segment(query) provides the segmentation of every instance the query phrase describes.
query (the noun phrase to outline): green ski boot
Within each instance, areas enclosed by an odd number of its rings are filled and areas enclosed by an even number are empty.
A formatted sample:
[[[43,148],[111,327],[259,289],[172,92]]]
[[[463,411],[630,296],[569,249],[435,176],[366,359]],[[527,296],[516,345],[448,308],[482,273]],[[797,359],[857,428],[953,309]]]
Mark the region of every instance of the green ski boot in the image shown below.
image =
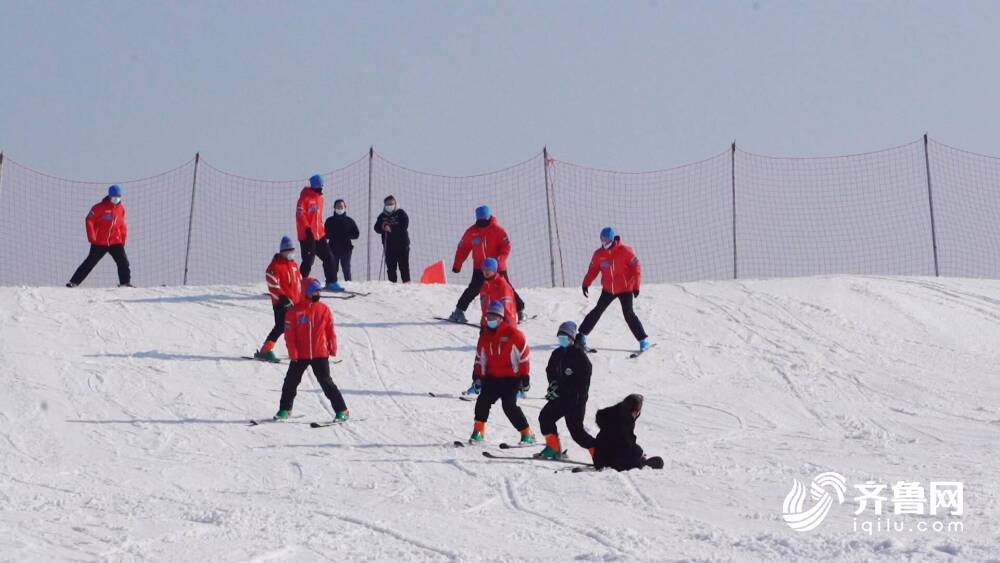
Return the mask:
[[[338,422],[345,422],[349,420],[349,410],[344,409],[346,410],[336,413],[335,420]]]
[[[274,416],[274,420],[286,420],[291,416],[291,411],[287,410],[281,409]]]
[[[259,350],[255,352],[253,357],[258,360],[270,362],[275,363],[280,363],[280,359],[277,357],[273,351],[261,352]]]
[[[475,430],[469,438],[469,444],[475,444],[484,442],[484,437],[482,433]]]
[[[537,458],[553,460],[559,460],[564,458],[564,454],[547,446],[536,456]]]
[[[531,445],[535,444],[535,436],[531,432],[526,434],[521,434],[520,445]]]

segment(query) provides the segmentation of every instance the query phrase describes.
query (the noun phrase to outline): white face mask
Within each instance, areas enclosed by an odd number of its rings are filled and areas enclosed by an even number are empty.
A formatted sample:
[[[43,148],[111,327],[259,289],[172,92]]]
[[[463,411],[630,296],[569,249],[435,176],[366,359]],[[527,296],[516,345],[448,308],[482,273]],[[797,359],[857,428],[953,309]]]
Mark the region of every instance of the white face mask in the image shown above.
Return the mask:
[[[282,253],[287,260],[294,260],[296,256],[294,252],[290,251],[287,251]]]
[[[614,243],[614,241],[604,241],[602,238],[602,247],[605,249],[609,249]]]
[[[388,213],[392,213],[396,208],[396,206],[394,205],[386,205],[384,208],[385,212]]]
[[[121,197],[117,196],[112,196],[114,197],[110,197],[110,201],[114,204],[116,205],[121,203],[122,199]]]
[[[346,212],[346,208],[335,208],[334,211],[336,215],[344,215]]]

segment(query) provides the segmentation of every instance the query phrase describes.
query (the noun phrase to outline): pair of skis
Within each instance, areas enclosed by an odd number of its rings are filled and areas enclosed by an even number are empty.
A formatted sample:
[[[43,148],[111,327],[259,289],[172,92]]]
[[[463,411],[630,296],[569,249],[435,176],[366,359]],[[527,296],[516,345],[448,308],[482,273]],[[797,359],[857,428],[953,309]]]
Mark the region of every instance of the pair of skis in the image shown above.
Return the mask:
[[[468,322],[456,321],[449,318],[443,317],[439,317],[435,316],[434,319],[454,324],[463,325],[479,329],[479,328],[483,328],[479,324]],[[539,316],[537,314],[525,318],[525,319],[519,323],[523,323],[535,319]]]
[[[556,462],[575,466],[574,469],[586,470],[593,468],[593,464],[563,458],[555,459],[531,456],[498,455],[488,451],[483,451],[482,454],[485,458],[496,460],[529,461]],[[532,447],[537,447],[537,444],[515,444],[502,443],[498,446],[503,450],[518,449]],[[465,447],[470,444],[457,440],[452,443],[456,447]]]
[[[287,358],[283,359],[279,359],[275,361],[268,360],[252,357],[254,356],[240,356],[241,359],[252,360],[259,361],[263,363],[280,364],[284,364]],[[330,362],[332,364],[338,364],[342,362],[342,359],[331,359]]]
[[[295,419],[299,419],[304,418],[304,415],[294,415],[289,417],[289,419],[279,419],[274,417],[263,419],[251,419],[249,422],[249,426],[253,427],[271,423],[278,423],[295,422]],[[320,422],[310,422],[309,424],[310,428],[323,428],[345,424],[348,422],[354,422],[364,419],[350,419],[346,421],[340,421],[336,420]]]

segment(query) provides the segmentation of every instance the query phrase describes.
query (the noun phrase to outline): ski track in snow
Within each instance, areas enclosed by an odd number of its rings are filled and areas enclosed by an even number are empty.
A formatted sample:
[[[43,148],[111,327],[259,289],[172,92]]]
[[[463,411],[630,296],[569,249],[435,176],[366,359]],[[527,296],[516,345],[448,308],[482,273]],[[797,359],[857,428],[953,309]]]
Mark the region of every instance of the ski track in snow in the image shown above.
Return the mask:
[[[428,391],[455,394],[468,387],[477,332],[431,319],[451,309],[462,287],[356,284],[372,296],[327,301],[335,311],[342,363],[330,367],[355,419],[347,424],[311,430],[307,422],[331,419],[334,413],[311,373],[299,387],[293,423],[246,426],[249,419],[270,416],[276,409],[285,366],[243,360],[270,328],[272,316],[263,286],[131,289],[0,288],[0,489],[0,560],[320,561],[329,559],[402,561],[927,560],[999,561],[1000,557],[1000,490],[997,480],[1000,429],[1000,281],[831,275],[804,279],[649,285],[635,306],[658,348],[634,361],[623,354],[636,346],[618,310],[610,307],[589,339],[597,348],[586,426],[594,433],[593,413],[635,391],[647,397],[636,431],[644,450],[667,460],[664,471],[572,473],[550,462],[485,460],[479,448],[450,447],[471,432],[474,403],[428,396]],[[841,472],[849,482],[956,479],[966,483],[965,533],[855,533],[851,528],[853,505],[834,507],[826,522],[812,533],[794,533],[781,521],[781,504],[795,478],[806,483],[823,470]],[[544,369],[559,321],[581,318],[593,303],[573,289],[523,289],[529,308],[541,316],[524,326],[533,350],[533,398],[545,393]],[[491,411],[487,448],[517,438],[498,404]],[[560,423],[560,434],[573,459],[589,459]],[[539,400],[522,403],[536,432]]]

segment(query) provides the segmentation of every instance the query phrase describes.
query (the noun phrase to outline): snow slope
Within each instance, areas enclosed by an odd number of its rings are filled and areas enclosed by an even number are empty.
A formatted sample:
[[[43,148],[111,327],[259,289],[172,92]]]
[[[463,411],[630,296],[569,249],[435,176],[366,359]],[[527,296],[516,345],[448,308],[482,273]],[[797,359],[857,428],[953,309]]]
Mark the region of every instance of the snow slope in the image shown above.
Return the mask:
[[[469,381],[476,330],[430,320],[449,311],[462,288],[367,285],[373,296],[333,302],[343,361],[332,370],[357,421],[341,427],[311,429],[303,423],[246,427],[246,420],[275,412],[284,368],[237,359],[253,350],[270,326],[271,311],[262,286],[116,290],[0,287],[0,560],[310,561],[555,560],[1000,560],[1000,346],[1000,281],[834,277],[746,282],[708,282],[644,287],[636,308],[659,347],[637,361],[625,357],[635,345],[614,305],[593,334],[595,372],[589,414],[636,391],[648,398],[636,432],[647,451],[667,458],[666,470],[571,474],[555,463],[490,461],[474,448],[445,447],[472,431],[472,403],[429,397],[428,391],[459,393]],[[853,505],[836,506],[818,530],[795,533],[781,519],[781,504],[796,478],[806,483],[823,470],[840,472],[849,482],[959,480],[965,484],[964,533],[864,533],[851,530]],[[588,305],[577,289],[524,290],[530,311],[541,315],[525,327],[534,349],[534,387],[524,408],[535,428],[545,384],[543,370],[559,320],[581,319]],[[294,411],[307,421],[329,418],[329,407],[309,377],[303,382]],[[517,438],[497,405],[487,437],[492,444]],[[563,433],[573,459],[589,457]]]

